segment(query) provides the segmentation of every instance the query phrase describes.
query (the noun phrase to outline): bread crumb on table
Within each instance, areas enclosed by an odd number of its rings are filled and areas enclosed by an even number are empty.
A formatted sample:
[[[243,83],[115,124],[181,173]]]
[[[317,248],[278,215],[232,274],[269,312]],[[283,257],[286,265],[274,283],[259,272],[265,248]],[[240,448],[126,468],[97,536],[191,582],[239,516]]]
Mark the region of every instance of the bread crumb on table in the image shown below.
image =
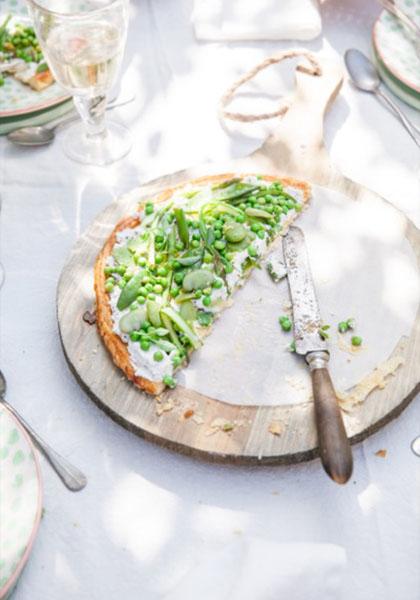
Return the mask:
[[[381,449],[376,452],[375,451],[375,456],[383,458],[386,458],[387,454],[387,450],[385,449]]]

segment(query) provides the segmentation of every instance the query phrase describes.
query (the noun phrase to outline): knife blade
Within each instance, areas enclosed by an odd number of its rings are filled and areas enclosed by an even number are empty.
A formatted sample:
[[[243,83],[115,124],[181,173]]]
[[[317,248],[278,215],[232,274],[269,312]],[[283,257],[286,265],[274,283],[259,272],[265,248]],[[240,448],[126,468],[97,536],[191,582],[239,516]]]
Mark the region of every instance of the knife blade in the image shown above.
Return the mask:
[[[322,323],[319,307],[314,286],[303,232],[299,227],[291,226],[283,240],[283,251],[293,309],[294,336],[297,354],[306,356],[309,352],[318,351],[327,351],[327,342],[321,338],[319,333]]]
[[[289,228],[287,235],[283,239],[283,251],[293,309],[293,317],[296,352],[304,356],[311,373],[315,419],[317,431],[320,456],[324,469],[333,480],[341,484],[346,483],[352,474],[353,463],[351,451],[337,397],[327,368],[329,357],[326,341],[320,337],[321,316],[314,286],[303,232],[295,226]]]

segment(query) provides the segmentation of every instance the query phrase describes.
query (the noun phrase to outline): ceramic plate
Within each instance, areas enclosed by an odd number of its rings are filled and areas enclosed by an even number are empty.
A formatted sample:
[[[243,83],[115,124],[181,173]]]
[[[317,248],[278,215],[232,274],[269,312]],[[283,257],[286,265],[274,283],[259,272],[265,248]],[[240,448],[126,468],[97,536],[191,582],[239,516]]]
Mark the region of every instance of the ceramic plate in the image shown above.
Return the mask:
[[[394,94],[409,105],[418,110],[420,110],[420,93],[418,93],[402,83],[391,74],[376,54],[374,56],[377,68],[381,78],[386,85],[391,91]]]
[[[373,27],[373,42],[375,53],[393,77],[397,79],[405,85],[416,92],[420,93],[420,60],[416,53],[413,41],[414,37],[412,33],[407,31],[395,17],[391,15],[386,11],[383,11]],[[420,0],[396,0],[397,5],[420,26]]]
[[[0,548],[0,600],[6,598],[13,589],[30,553],[39,526],[42,509],[42,488],[39,464],[32,443],[24,430],[8,410],[0,405],[0,521],[1,525]]]
[[[5,78],[5,83],[0,89],[0,118],[9,117],[28,114],[45,110],[51,107],[61,103],[69,97],[68,93],[56,83],[53,84],[44,90],[40,92],[33,90],[28,86],[18,81],[13,77],[9,76]],[[1,24],[9,13],[14,15],[10,23],[12,25],[17,22],[30,22],[27,12],[24,0],[0,0],[0,22]]]

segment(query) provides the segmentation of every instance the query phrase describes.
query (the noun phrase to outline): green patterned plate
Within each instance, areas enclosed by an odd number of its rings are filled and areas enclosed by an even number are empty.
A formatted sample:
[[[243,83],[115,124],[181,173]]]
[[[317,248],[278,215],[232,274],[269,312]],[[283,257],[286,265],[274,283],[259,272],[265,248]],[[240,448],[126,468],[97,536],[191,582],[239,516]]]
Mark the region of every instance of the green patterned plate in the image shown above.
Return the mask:
[[[42,509],[42,485],[39,465],[34,448],[26,432],[6,408],[0,405],[0,521],[1,525],[0,546],[0,600],[6,599],[15,586],[18,578],[28,558],[39,526]]]
[[[47,110],[51,107],[61,103],[65,100],[69,98],[69,94],[56,83],[53,84],[44,90],[40,92],[33,90],[28,86],[18,81],[13,77],[5,77],[5,83],[0,89],[0,119],[20,115],[26,115],[35,112]],[[1,24],[8,14],[14,15],[10,23],[12,26],[14,22],[29,22],[26,7],[24,0],[0,0],[0,22]]]
[[[375,54],[392,76],[398,80],[405,86],[420,94],[420,59],[417,55],[413,41],[413,34],[407,31],[397,19],[386,11],[383,11],[373,27],[373,43]],[[420,26],[420,0],[396,0],[397,5]]]

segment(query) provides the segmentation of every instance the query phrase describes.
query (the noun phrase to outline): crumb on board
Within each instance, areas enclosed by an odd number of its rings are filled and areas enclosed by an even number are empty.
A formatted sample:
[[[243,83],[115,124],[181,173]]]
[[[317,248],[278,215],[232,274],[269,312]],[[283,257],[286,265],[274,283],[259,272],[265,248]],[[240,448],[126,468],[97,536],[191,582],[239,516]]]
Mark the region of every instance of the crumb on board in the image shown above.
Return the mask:
[[[375,455],[376,456],[382,458],[386,458],[387,454],[387,450],[385,449],[380,449],[374,453]]]
[[[186,419],[187,419],[191,418],[194,414],[194,410],[190,409],[187,409],[183,414],[183,418]]]
[[[192,417],[192,421],[198,425],[202,425],[204,422],[204,420],[202,416],[198,414],[194,414]]]
[[[156,412],[157,416],[161,416],[163,413],[171,411],[174,407],[174,406],[173,402],[169,400],[170,401],[168,401],[164,403],[159,403],[156,407]]]
[[[214,419],[210,425],[210,429],[206,431],[206,436],[212,435],[220,431],[228,433],[234,430],[236,423],[235,423],[224,418],[219,417]]]
[[[269,426],[268,429],[269,433],[276,436],[280,436],[283,432],[285,428],[284,429],[284,424],[279,421],[272,421]]]
[[[347,393],[336,392],[341,407],[346,411],[350,411],[355,406],[362,403],[371,392],[375,389],[384,389],[389,382],[389,378],[394,375],[397,370],[404,362],[404,358],[400,355],[396,355],[376,367],[373,372],[366,376]]]

